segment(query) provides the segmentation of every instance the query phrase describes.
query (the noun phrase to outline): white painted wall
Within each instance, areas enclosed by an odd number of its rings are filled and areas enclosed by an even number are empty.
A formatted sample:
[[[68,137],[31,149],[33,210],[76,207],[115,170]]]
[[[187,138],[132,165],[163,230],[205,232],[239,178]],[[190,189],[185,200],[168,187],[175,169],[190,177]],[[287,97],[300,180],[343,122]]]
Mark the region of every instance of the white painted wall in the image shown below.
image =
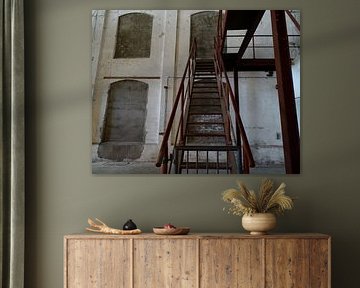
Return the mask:
[[[96,119],[93,123],[93,144],[97,145],[101,140],[101,134],[103,129],[109,88],[111,83],[122,80],[126,77],[158,77],[161,79],[136,79],[149,85],[146,123],[145,127],[146,131],[144,150],[142,155],[139,161],[153,161],[157,155],[160,129],[164,128],[159,124],[164,122],[165,106],[160,103],[165,103],[166,91],[164,88],[168,76],[172,76],[174,72],[176,32],[176,23],[177,11],[153,10],[107,10],[103,30],[103,38],[101,44],[101,49],[94,93],[93,117]],[[153,16],[152,38],[151,45],[151,53],[149,58],[113,58],[116,42],[116,36],[119,16],[134,12],[146,13]],[[111,79],[104,79],[104,77],[111,77]],[[96,150],[94,156],[96,159]]]

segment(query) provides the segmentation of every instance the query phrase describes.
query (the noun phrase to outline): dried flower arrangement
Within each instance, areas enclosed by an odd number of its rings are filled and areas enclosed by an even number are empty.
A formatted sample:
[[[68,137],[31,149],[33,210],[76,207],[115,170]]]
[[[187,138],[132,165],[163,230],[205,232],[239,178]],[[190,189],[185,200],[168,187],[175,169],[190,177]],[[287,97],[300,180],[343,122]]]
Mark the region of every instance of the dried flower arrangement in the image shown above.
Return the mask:
[[[283,214],[287,210],[291,210],[294,205],[293,199],[289,196],[285,195],[285,183],[281,183],[279,187],[274,191],[273,188],[273,181],[269,179],[263,179],[258,193],[248,189],[243,182],[237,180],[238,189],[231,188],[224,191],[221,198],[226,202],[232,205],[229,209],[229,213],[239,216],[246,215],[251,215],[257,213],[264,213]]]

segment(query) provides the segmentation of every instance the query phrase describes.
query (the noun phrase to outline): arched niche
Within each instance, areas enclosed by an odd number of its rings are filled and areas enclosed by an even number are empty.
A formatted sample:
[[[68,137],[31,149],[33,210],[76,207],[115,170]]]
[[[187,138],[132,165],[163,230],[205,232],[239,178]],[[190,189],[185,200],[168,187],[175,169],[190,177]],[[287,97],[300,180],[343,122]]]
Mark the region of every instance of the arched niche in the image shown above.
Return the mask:
[[[202,58],[212,58],[214,51],[214,39],[217,33],[218,13],[217,11],[204,11],[206,12],[201,12],[191,15],[191,44],[193,40],[196,37],[197,45],[197,57]]]
[[[122,161],[125,159],[138,159],[141,155],[145,141],[146,132],[145,125],[147,112],[148,92],[148,84],[140,81],[132,80],[122,80],[124,81],[113,82],[110,86],[105,117],[102,139],[99,148],[99,157],[113,160]]]
[[[153,16],[148,14],[142,13],[129,13],[119,17],[118,22],[115,51],[114,58],[149,58],[151,53],[151,40],[152,36]]]

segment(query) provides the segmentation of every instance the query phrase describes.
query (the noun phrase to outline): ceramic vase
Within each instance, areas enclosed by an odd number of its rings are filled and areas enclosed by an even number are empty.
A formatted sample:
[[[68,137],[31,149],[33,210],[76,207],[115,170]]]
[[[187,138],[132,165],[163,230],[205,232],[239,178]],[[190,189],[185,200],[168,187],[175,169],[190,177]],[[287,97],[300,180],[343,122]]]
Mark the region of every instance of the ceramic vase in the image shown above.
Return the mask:
[[[274,214],[270,213],[255,213],[251,215],[243,215],[242,220],[242,225],[245,230],[249,231],[251,235],[262,235],[267,234],[267,232],[275,228],[276,224],[276,218]]]

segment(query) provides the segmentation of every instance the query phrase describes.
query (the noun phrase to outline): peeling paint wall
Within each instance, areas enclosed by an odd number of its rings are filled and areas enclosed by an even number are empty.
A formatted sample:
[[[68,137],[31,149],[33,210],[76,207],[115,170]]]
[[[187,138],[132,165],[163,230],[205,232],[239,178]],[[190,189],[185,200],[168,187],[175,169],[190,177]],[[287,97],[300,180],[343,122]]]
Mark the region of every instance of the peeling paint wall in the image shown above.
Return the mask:
[[[140,11],[124,10],[106,10],[101,46],[101,50],[94,89],[93,106],[93,127],[92,131],[94,148],[95,153],[94,157],[96,158],[97,150],[104,130],[105,118],[109,94],[110,85],[120,80],[132,79],[142,81],[148,85],[148,99],[146,107],[146,112],[145,133],[144,148],[139,159],[151,161],[156,157],[159,140],[159,130],[161,103],[164,91],[162,82],[163,72],[162,58],[166,49],[171,50],[171,45],[165,45],[165,20],[167,16],[165,11],[149,10]],[[151,16],[153,20],[152,23],[150,57],[146,58],[114,58],[116,47],[116,41],[119,16],[135,13],[144,13]],[[168,21],[172,25],[176,25],[172,21]],[[174,54],[173,50],[167,54]]]

